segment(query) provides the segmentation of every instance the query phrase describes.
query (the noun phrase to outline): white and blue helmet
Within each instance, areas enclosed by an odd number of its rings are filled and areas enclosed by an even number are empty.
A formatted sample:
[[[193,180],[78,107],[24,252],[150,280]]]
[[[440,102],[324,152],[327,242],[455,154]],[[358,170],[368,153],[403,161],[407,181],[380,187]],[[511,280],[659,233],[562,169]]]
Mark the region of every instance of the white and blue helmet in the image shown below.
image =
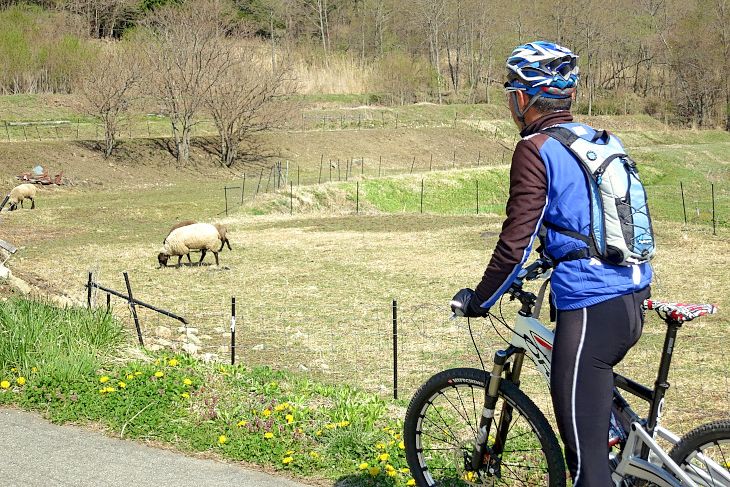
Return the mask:
[[[504,86],[507,91],[522,91],[531,96],[539,95],[548,98],[569,98],[575,92],[579,76],[579,70],[577,64],[578,57],[568,49],[559,45],[544,41],[537,41],[518,46],[507,60],[508,80]]]

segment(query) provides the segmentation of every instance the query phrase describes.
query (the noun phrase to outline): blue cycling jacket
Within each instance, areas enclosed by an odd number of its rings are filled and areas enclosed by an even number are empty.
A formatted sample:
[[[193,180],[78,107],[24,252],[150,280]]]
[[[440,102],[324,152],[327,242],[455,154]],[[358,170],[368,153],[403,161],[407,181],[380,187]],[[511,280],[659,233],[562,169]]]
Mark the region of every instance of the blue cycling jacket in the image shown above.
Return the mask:
[[[510,195],[507,205],[507,214],[498,243],[483,277],[476,290],[484,308],[493,306],[509,286],[528,259],[543,221],[587,236],[590,231],[590,203],[586,178],[573,154],[559,142],[538,131],[559,124],[569,128],[586,139],[591,139],[596,130],[586,125],[574,123],[569,112],[555,112],[538,120],[522,131],[523,138],[516,147],[510,172]],[[553,272],[551,282],[552,297],[557,308],[563,310],[578,309],[642,289],[650,284],[653,271],[648,263],[631,266],[615,266],[593,258],[560,262]],[[548,229],[545,238],[545,251],[552,259],[559,259],[570,252],[588,247],[582,241]]]

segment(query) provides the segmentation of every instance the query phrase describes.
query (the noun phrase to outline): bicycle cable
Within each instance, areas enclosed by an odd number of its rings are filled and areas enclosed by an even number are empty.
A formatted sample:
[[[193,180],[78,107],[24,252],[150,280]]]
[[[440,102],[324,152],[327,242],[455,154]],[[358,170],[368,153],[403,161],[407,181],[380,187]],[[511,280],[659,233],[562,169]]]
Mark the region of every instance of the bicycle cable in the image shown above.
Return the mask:
[[[467,317],[467,324],[469,333],[473,344],[477,355],[481,364],[483,371],[487,372],[482,358],[478,347],[476,343],[470,322],[470,318]]]

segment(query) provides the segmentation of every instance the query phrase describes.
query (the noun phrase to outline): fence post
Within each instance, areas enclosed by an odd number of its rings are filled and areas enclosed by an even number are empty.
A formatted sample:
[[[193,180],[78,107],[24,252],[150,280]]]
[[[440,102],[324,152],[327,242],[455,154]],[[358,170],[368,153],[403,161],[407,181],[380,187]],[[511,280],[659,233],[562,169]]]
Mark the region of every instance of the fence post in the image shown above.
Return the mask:
[[[454,151],[453,154],[453,163],[452,165],[455,169],[456,157],[456,151]]]
[[[246,180],[246,175],[244,171],[242,183],[241,198],[241,205],[243,205],[244,199],[245,190]]]
[[[475,181],[476,185],[476,214],[479,215],[479,186],[478,179]]]
[[[414,156],[413,159],[412,164],[410,170],[411,175],[413,172],[414,167],[416,160],[416,156]]]
[[[89,271],[88,273],[87,292],[87,306],[90,310],[91,308],[92,294],[93,272]]]
[[[378,177],[382,176],[381,175],[382,157],[382,155],[380,155],[379,158],[378,173]]]
[[[300,186],[300,167],[298,162],[297,165],[297,186]]]
[[[398,336],[397,313],[397,300],[394,299],[392,303],[392,313],[393,335],[393,395],[394,399],[398,400]]]
[[[257,186],[254,198],[256,197],[259,191],[262,179],[263,173],[263,168],[261,168],[260,175]]]
[[[715,183],[710,183],[710,187],[712,190],[712,234],[717,236],[717,232],[715,230],[715,221],[716,223],[715,216]]]
[[[364,157],[361,157],[361,178],[364,174]]]
[[[359,181],[357,181],[356,184],[356,213],[359,214]]]
[[[109,314],[111,309],[111,295],[108,293],[106,293],[106,314]]]
[[[421,183],[420,202],[420,212],[422,215],[423,211],[423,207],[424,191],[424,180],[422,177]]]
[[[224,186],[224,190],[225,208],[225,213],[227,217],[228,215],[228,209],[227,190],[227,186]]]
[[[680,180],[680,186],[681,196],[683,209],[684,221],[686,225],[687,223],[687,218],[685,200],[683,188],[683,184]]]
[[[429,169],[429,173],[432,169],[433,157],[433,153],[431,153],[430,156]]]
[[[293,213],[293,183],[294,182],[290,181],[290,215],[294,214]]]
[[[236,299],[234,295],[231,299],[231,323],[230,327],[231,333],[231,365],[235,365],[236,347],[235,332],[236,334]]]
[[[81,119],[77,118],[76,133],[76,139],[79,139],[79,130],[80,120]]]
[[[477,167],[481,166],[480,165],[481,155],[481,151],[478,151]]]
[[[133,298],[131,287],[128,275],[126,271],[123,274],[128,294],[128,303],[133,316],[134,321],[137,333],[140,346],[144,346],[143,338],[137,313],[135,304]]]

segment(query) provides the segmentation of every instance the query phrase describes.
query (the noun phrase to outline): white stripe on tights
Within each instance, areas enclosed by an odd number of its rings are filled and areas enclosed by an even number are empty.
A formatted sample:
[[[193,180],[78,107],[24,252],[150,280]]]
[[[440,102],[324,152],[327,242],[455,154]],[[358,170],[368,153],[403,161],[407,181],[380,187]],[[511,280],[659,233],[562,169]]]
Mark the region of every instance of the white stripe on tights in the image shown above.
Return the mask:
[[[576,416],[576,406],[575,408],[577,379],[581,355],[585,337],[586,330],[587,312],[586,308],[583,308],[583,319],[581,337],[576,357],[576,360],[574,368],[571,403],[572,405],[572,420],[573,424],[576,448],[576,452],[578,461],[575,483],[577,486],[581,471],[581,456]]]

